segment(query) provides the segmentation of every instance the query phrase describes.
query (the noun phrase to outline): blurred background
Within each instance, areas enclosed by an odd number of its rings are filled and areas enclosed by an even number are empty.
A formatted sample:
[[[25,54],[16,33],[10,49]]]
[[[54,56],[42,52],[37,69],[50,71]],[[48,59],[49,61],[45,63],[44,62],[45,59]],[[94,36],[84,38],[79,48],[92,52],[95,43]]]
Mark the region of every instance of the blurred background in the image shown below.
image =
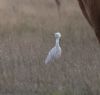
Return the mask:
[[[61,0],[61,7],[58,12],[55,0],[0,0],[0,95],[99,95],[100,93],[100,46],[93,31],[88,23],[83,16],[79,6],[77,0]],[[61,58],[50,64],[44,64],[44,61],[47,55],[49,50],[54,46],[55,42],[54,33],[58,31],[61,31],[62,37],[60,43],[62,50],[62,54]]]

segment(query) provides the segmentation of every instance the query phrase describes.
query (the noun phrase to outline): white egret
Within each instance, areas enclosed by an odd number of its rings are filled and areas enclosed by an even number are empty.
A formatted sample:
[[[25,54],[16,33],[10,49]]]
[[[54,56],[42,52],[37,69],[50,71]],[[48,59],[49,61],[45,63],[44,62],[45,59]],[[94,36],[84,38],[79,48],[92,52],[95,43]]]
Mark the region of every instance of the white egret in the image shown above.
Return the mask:
[[[58,59],[61,55],[61,48],[59,44],[59,39],[60,41],[61,36],[60,32],[56,32],[58,33],[55,33],[56,43],[54,47],[50,50],[47,57],[45,61],[45,64],[49,63],[55,60],[56,59]]]

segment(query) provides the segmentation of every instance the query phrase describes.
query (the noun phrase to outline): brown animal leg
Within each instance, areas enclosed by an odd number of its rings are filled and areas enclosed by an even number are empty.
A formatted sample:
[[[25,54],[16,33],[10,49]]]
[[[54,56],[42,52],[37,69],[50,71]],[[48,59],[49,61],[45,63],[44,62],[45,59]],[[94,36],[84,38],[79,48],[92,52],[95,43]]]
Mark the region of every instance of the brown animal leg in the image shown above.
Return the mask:
[[[55,0],[55,1],[58,7],[59,6],[60,8],[61,2],[60,4],[60,0]]]

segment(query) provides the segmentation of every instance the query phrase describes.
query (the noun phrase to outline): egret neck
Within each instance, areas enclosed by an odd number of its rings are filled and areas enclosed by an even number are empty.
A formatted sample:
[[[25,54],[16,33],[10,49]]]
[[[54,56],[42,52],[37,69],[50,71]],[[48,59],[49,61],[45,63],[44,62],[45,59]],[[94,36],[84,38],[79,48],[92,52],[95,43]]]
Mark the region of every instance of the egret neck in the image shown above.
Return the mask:
[[[56,47],[59,47],[60,46],[59,43],[60,38],[56,38]]]

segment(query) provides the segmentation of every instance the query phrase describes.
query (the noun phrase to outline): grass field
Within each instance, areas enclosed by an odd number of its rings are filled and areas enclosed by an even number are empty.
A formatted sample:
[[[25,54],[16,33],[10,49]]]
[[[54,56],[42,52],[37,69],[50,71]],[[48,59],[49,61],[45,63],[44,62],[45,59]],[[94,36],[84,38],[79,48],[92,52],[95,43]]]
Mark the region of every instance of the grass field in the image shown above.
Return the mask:
[[[93,31],[83,16],[76,0],[62,0],[60,12],[58,13],[56,4],[55,4],[54,0],[0,0],[0,95],[99,95],[100,93],[100,47]],[[45,65],[44,62],[49,50],[54,46],[55,39],[54,38],[54,32],[61,31],[62,36],[61,40],[62,54],[61,58],[50,64]]]

